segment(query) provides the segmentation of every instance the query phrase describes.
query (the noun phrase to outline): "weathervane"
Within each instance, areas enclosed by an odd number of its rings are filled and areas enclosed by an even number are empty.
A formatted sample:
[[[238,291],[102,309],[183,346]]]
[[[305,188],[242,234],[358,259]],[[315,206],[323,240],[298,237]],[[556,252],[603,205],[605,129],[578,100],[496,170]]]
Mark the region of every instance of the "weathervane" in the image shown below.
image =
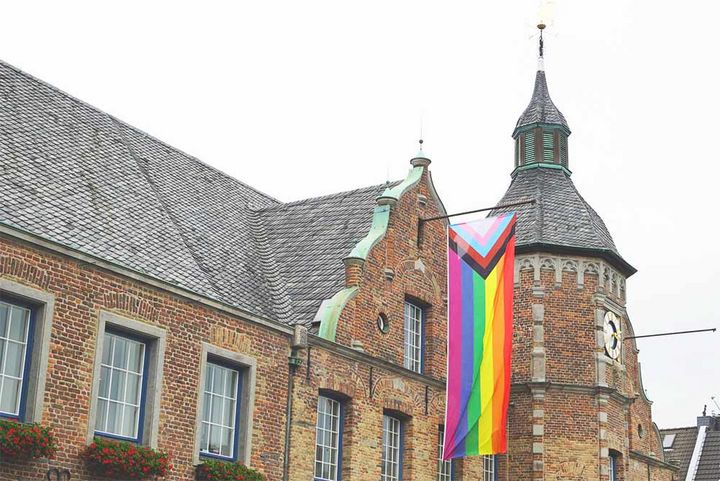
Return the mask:
[[[539,57],[543,59],[544,53],[543,31],[546,27],[547,26],[543,23],[539,23],[536,27],[540,30],[539,45]]]

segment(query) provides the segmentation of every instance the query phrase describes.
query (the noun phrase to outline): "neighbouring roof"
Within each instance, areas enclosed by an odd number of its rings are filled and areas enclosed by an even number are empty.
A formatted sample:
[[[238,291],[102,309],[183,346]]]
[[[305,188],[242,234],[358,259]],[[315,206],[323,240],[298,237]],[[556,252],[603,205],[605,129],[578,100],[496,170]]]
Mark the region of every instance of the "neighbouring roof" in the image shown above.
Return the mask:
[[[702,453],[700,457],[695,477],[695,481],[716,481],[720,480],[720,431],[707,431]]]
[[[261,316],[287,323],[310,323],[322,299],[328,298],[344,287],[342,259],[369,230],[376,196],[387,186],[383,185],[285,204],[265,194],[7,64],[0,62],[0,190],[3,200],[0,206],[0,222],[24,231]]]
[[[720,481],[720,417],[714,416],[703,416],[698,418],[698,426],[692,427],[659,430],[664,440],[667,435],[676,434],[671,447],[664,447],[665,459],[679,467],[678,479],[686,479],[689,470],[694,470],[694,476],[690,476],[693,481]],[[702,443],[700,447],[700,455],[696,465],[691,465],[692,456],[699,438]],[[704,438],[699,436],[701,426],[705,428]]]
[[[563,126],[569,132],[569,127],[563,115],[553,102],[550,97],[544,70],[537,70],[534,89],[530,103],[518,120],[515,131],[524,126],[539,124],[554,124]]]
[[[601,254],[627,273],[634,273],[635,269],[622,259],[606,226],[601,218],[579,193],[569,176],[561,169],[537,168],[517,171],[508,189],[498,205],[508,204],[531,200],[536,203],[495,210],[492,215],[513,211],[517,213],[518,218],[516,232],[518,250],[534,248],[545,248]]]
[[[676,435],[670,448],[664,448],[665,458],[667,462],[674,464],[679,467],[678,475],[678,479],[685,479],[692,454],[694,449],[698,431],[697,427],[683,428],[660,430],[662,440],[669,435]]]

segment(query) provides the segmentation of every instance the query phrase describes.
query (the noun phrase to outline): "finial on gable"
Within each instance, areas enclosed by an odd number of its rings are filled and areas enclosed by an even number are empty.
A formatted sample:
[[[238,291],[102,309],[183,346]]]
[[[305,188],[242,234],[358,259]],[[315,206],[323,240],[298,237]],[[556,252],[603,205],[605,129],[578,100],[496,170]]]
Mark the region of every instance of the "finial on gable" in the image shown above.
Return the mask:
[[[424,141],[421,137],[419,140],[419,149],[416,155],[411,159],[411,163],[414,167],[421,166],[425,166],[429,165],[431,161],[427,155],[423,152],[423,145]]]

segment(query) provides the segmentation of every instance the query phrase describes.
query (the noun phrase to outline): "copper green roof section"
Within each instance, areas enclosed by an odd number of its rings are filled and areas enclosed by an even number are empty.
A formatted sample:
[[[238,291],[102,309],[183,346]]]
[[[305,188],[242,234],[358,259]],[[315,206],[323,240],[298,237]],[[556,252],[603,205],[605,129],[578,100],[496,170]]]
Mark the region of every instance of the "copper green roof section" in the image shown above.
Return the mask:
[[[410,188],[419,182],[423,172],[423,166],[416,166],[411,169],[406,179],[396,186],[391,188],[386,189],[386,190],[381,197],[390,198],[397,200]]]
[[[342,311],[349,300],[357,294],[357,287],[350,287],[342,290],[335,294],[332,298],[323,300],[314,319],[314,323],[320,323],[318,335],[327,340],[335,341],[337,325]],[[371,250],[383,237],[387,231],[391,207],[391,203],[384,203],[374,207],[372,223],[369,231],[365,237],[357,243],[346,258],[357,259],[365,261]],[[418,166],[412,168],[405,179],[400,184],[386,189],[378,199],[392,200],[397,201],[409,189],[418,183],[421,179],[424,167]]]
[[[316,315],[315,322],[320,322],[319,332],[318,333],[319,337],[329,340],[334,341],[336,336],[337,323],[342,312],[348,301],[352,299],[357,293],[358,287],[350,287],[342,290],[329,299],[323,300]]]
[[[390,205],[381,205],[374,208],[372,224],[370,230],[366,236],[356,245],[348,256],[350,258],[355,258],[365,260],[371,249],[385,234],[389,221]]]

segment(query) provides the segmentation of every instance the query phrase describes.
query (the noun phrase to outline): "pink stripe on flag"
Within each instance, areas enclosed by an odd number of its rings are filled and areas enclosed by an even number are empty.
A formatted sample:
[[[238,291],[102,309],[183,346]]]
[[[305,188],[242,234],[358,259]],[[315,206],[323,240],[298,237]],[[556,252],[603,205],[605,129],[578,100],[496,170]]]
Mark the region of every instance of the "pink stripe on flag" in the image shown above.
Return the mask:
[[[460,415],[461,390],[459,370],[461,369],[462,323],[462,304],[461,299],[462,295],[460,265],[460,259],[456,253],[448,248],[448,287],[449,303],[448,336],[447,379],[448,383],[447,390],[445,427],[452,429],[452,432],[445,432],[444,449],[445,456],[450,455],[457,442],[455,437]],[[459,374],[450,377],[450,372]]]

